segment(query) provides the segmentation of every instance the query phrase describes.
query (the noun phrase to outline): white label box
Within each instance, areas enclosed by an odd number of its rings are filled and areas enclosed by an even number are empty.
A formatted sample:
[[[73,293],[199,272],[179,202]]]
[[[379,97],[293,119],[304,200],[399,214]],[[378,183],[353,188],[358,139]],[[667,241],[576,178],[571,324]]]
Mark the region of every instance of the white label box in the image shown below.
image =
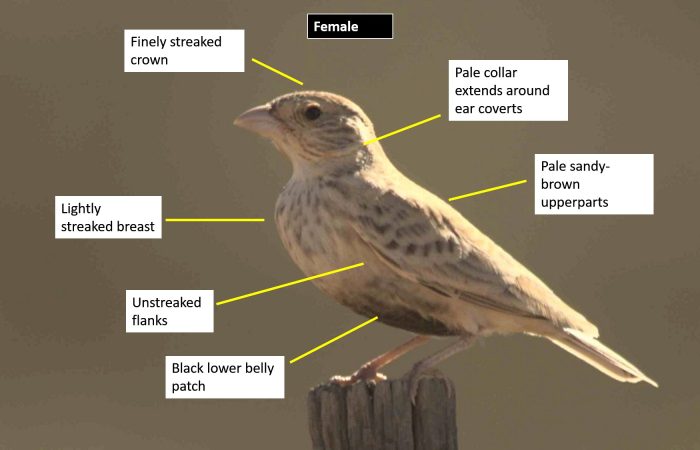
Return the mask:
[[[165,356],[165,398],[172,399],[283,399],[285,395],[285,356]]]
[[[126,290],[126,302],[125,325],[127,333],[214,333],[214,290]]]
[[[162,239],[162,196],[55,196],[55,239]]]
[[[654,154],[535,154],[535,215],[650,215],[654,213]]]
[[[568,60],[449,60],[449,121],[568,121]]]
[[[245,66],[244,30],[198,29],[175,30],[171,29],[150,30],[146,29],[125,29],[124,34],[124,72],[244,72]]]

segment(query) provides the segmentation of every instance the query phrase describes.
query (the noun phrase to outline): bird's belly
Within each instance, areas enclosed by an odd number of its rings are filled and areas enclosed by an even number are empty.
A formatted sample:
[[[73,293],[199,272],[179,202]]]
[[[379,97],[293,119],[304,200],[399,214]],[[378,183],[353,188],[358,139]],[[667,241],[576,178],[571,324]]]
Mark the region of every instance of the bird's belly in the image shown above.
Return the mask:
[[[337,199],[331,198],[321,184],[310,182],[290,182],[277,201],[275,216],[278,232],[283,243],[294,262],[309,276],[362,262],[366,255],[358,237],[352,227],[352,219],[347,212],[342,210],[342,205],[338,205]]]
[[[342,210],[329,208],[321,199],[316,208],[313,194],[308,195],[302,192],[290,198],[279,198],[276,214],[276,222],[281,239],[292,259],[307,277],[359,263],[365,263],[360,267],[314,280],[316,286],[339,303],[366,317],[378,316],[379,320],[391,326],[422,334],[441,335],[452,335],[477,332],[483,327],[478,314],[474,314],[463,301],[444,298],[424,287],[402,277],[386,265],[358,235],[352,227],[352,217]]]
[[[309,276],[319,273],[362,262],[364,255],[357,237],[350,224],[345,220],[334,217],[324,211],[314,211],[301,207],[298,213],[293,210],[289,214],[277,215],[277,221],[278,231],[283,244],[295,263]]]

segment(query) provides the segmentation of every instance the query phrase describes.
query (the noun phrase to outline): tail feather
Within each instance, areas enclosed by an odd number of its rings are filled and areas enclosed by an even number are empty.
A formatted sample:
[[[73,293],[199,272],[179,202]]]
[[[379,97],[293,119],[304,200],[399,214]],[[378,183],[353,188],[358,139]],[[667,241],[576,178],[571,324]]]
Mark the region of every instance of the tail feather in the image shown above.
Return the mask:
[[[634,383],[644,381],[658,388],[658,385],[654,380],[646,376],[643,372],[621,356],[603,344],[593,337],[589,336],[582,332],[574,329],[566,328],[562,332],[555,335],[546,336],[555,344],[586,362],[611,377],[619,381]]]

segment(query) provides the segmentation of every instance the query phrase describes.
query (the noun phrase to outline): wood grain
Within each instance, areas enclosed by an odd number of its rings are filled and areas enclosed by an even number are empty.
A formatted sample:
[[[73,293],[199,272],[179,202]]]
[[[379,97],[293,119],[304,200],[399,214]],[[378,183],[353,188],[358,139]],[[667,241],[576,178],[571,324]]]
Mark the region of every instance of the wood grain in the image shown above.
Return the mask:
[[[441,376],[425,377],[420,382],[415,405],[411,403],[407,382],[403,379],[383,381],[377,384],[359,383],[346,387],[330,384],[319,385],[309,392],[307,404],[310,435],[313,450],[453,450],[458,449],[456,421],[456,402],[453,395],[454,389],[451,381]]]

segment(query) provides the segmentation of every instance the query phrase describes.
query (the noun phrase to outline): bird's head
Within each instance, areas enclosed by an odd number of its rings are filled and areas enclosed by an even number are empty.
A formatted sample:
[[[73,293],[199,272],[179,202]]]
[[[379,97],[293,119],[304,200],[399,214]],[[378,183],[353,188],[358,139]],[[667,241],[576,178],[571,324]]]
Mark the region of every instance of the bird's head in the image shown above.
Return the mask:
[[[235,119],[234,124],[271,140],[277,148],[287,155],[295,166],[324,165],[345,161],[356,160],[368,151],[363,142],[374,138],[374,130],[371,122],[361,108],[351,101],[339,95],[323,92],[306,91],[291,93],[278,97],[263,105],[248,110]]]

